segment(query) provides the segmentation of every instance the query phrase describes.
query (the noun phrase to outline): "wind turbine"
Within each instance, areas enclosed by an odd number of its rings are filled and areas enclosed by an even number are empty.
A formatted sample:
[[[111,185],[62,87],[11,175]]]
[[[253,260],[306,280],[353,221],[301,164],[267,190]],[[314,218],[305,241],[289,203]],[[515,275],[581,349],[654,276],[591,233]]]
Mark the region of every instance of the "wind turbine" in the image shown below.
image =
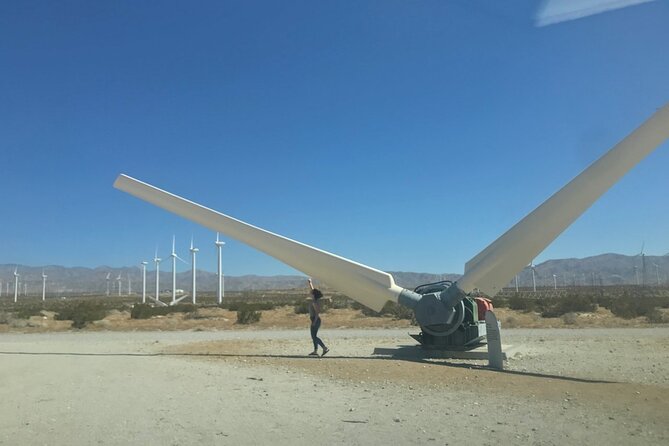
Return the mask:
[[[553,274],[554,288],[555,291],[557,288],[557,279],[556,281],[557,275],[555,274]]]
[[[131,287],[131,280],[130,273],[127,274],[128,284],[128,288],[127,295],[130,296],[132,292]]]
[[[45,301],[46,285],[46,280],[48,276],[45,273],[43,269],[42,276],[43,281],[42,286],[42,301]]]
[[[448,336],[460,327],[473,327],[477,332],[465,336],[464,343],[476,341],[485,336],[485,328],[465,322],[465,304],[474,305],[468,295],[477,288],[489,296],[494,296],[520,270],[540,253],[618,180],[669,137],[669,105],[668,103],[624,139],[505,233],[465,264],[464,274],[458,281],[440,288],[419,287],[423,292],[407,290],[397,285],[391,274],[379,270],[261,229],[122,174],[114,182],[115,187],[172,212],[250,245],[327,284],[373,310],[380,311],[387,301],[394,301],[413,310],[423,333],[416,338],[425,345],[449,345]]]
[[[109,296],[110,294],[110,272],[108,272],[106,276],[106,287],[107,285],[106,292],[106,296]]]
[[[18,283],[18,279],[20,276],[17,271],[17,268],[15,268],[14,275],[15,282],[14,291],[14,303],[17,303],[18,291],[19,284]]]
[[[148,263],[149,262],[143,261],[141,262],[142,268],[142,303],[145,304],[146,302],[146,267]]]
[[[533,288],[533,292],[536,292],[536,279],[535,266],[533,263],[533,259],[527,267],[531,269],[532,277]]]
[[[635,256],[637,257],[641,257],[641,265],[642,263],[641,272],[641,285],[645,286],[646,284],[646,266],[644,249],[645,245],[645,241],[642,242],[641,251]],[[639,283],[639,281],[637,277],[637,286]]]
[[[217,232],[215,245],[217,248],[217,254],[218,258],[217,267],[217,276],[218,280],[217,293],[217,303],[220,305],[224,296],[224,278],[222,270],[222,248],[225,244],[225,242],[219,240],[219,233]]]
[[[171,304],[173,305],[177,303],[176,294],[176,260],[178,259],[183,262],[187,263],[176,254],[175,249],[175,236],[173,236],[172,251],[170,255],[172,259],[172,300]]]
[[[638,287],[640,283],[639,280],[638,267],[635,265],[633,266],[636,279],[636,284]]]
[[[191,237],[190,249],[192,261],[192,303],[196,305],[196,255],[199,249],[194,247],[193,240]]]
[[[155,262],[156,268],[156,281],[155,294],[155,298],[157,302],[160,302],[159,280],[159,267],[161,260],[158,256],[157,251],[157,247],[156,250],[155,255],[153,261]]]
[[[121,277],[122,272],[119,272],[119,274],[117,278],[116,277],[118,288],[118,295],[120,298],[121,294],[121,284],[122,286]]]

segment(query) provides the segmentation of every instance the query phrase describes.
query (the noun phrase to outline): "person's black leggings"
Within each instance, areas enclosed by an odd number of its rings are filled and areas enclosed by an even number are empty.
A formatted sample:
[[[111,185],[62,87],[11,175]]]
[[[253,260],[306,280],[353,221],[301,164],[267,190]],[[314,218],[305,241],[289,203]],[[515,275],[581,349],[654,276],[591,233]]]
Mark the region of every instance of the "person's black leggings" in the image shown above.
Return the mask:
[[[314,324],[311,325],[311,335],[314,346],[314,351],[316,351],[319,345],[324,349],[326,348],[324,344],[320,338],[318,338],[317,334],[321,324],[321,319],[317,318]]]

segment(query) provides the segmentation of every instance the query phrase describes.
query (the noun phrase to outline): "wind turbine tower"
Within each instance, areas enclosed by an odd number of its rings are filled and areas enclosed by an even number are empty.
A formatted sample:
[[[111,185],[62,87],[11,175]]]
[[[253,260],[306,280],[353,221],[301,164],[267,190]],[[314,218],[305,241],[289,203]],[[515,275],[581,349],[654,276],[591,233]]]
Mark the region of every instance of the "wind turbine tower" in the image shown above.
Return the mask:
[[[109,297],[110,295],[110,273],[108,273],[106,277],[106,296]]]
[[[157,248],[155,254],[154,259],[153,259],[156,265],[156,278],[155,297],[156,301],[160,302],[159,281],[159,271],[160,273],[159,267],[161,259],[157,257]]]
[[[531,270],[532,275],[533,291],[534,292],[536,292],[536,281],[535,266],[533,262],[533,260],[528,266]]]
[[[641,256],[641,285],[644,286],[646,285],[646,266],[644,249],[645,245],[645,241],[643,241],[640,253],[636,256]]]
[[[121,278],[121,272],[119,272],[119,274],[116,280],[117,280],[118,288],[118,295],[120,298],[121,294],[121,287],[122,283]]]
[[[554,284],[554,290],[558,289],[557,288],[557,282],[556,278],[557,278],[556,274],[553,274]]]
[[[178,258],[181,260],[178,256],[175,251],[175,238],[173,235],[172,251],[170,255],[172,259],[172,305],[176,304],[176,261]]]
[[[217,248],[218,259],[217,268],[218,283],[217,292],[217,301],[219,305],[222,304],[222,300],[224,296],[224,279],[222,269],[222,248],[225,242],[219,240],[219,234],[217,231],[217,236],[215,244]],[[517,287],[517,276],[516,278],[516,289]]]
[[[142,268],[142,303],[145,304],[146,302],[146,267],[148,263],[149,262],[143,261],[141,262]]]
[[[193,239],[191,239],[190,249],[192,260],[192,303],[195,304],[196,302],[196,253],[200,250],[194,247],[193,243]]]
[[[45,301],[46,285],[46,280],[48,276],[45,273],[43,269],[42,277],[43,281],[42,285],[42,301]]]
[[[18,293],[18,279],[20,276],[17,271],[17,268],[15,268],[14,275],[15,282],[14,291],[14,303],[18,302],[17,301]]]
[[[132,286],[130,282],[130,273],[128,273],[128,295],[129,297],[132,293]]]

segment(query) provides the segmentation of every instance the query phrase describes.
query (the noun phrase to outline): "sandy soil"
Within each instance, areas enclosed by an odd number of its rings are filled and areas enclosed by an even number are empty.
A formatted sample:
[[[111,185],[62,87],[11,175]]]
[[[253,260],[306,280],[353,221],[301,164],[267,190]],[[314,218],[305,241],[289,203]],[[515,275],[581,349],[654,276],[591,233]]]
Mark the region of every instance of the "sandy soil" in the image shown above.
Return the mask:
[[[430,359],[406,336],[407,328],[366,330],[338,329],[323,330],[322,336],[332,350],[325,359],[304,356],[311,348],[306,330],[242,330],[163,332],[78,332],[24,334],[0,333],[0,444],[292,444],[460,444],[473,441],[477,444],[665,444],[669,443],[669,327],[614,329],[513,329],[502,332],[510,358],[505,372],[490,371],[479,361]]]

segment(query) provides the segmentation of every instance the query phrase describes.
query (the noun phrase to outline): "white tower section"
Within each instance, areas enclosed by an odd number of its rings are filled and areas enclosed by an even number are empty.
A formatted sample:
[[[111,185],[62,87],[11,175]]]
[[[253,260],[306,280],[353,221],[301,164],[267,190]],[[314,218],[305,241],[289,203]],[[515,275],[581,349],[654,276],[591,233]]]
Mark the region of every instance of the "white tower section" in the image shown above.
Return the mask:
[[[170,255],[172,262],[172,305],[176,304],[176,265],[177,255],[175,251],[175,238],[173,235],[172,251]]]
[[[42,276],[43,281],[42,286],[43,284],[42,291],[42,301],[45,301],[46,285],[46,280],[48,276],[43,271]]]
[[[193,246],[193,240],[191,240],[190,250],[192,259],[192,303],[196,305],[196,253],[200,250]]]
[[[224,295],[224,278],[222,268],[222,248],[225,244],[225,242],[219,240],[219,234],[217,231],[217,236],[215,244],[217,248],[217,276],[218,280],[217,293],[217,302],[219,305],[223,303],[222,302]]]
[[[146,302],[146,267],[148,263],[149,262],[143,261],[141,262],[142,272],[142,303],[145,304]]]
[[[14,274],[15,283],[14,290],[14,303],[18,302],[17,301],[18,293],[18,278],[21,276],[17,273],[17,269],[15,269]]]
[[[156,253],[153,259],[156,265],[156,272],[155,293],[155,297],[156,301],[160,302],[160,296],[159,279],[160,271],[159,267],[161,260],[161,259],[157,257],[157,251],[156,249]]]

